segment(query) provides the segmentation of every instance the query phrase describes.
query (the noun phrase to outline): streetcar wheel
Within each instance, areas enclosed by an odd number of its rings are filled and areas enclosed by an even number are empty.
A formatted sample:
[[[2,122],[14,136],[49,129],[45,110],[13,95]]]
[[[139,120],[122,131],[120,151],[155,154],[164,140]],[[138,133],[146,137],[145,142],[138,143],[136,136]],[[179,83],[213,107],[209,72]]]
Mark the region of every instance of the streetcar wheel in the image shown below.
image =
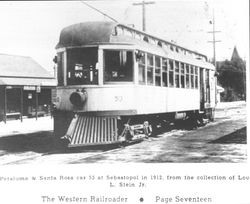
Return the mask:
[[[201,126],[205,126],[206,123],[204,121],[204,116],[205,118],[204,114],[199,114],[197,120],[197,125],[201,127]]]
[[[160,132],[160,127],[159,129],[158,124],[152,124],[151,128],[152,126],[152,134],[150,135],[154,136],[157,136]]]
[[[152,133],[152,126],[147,122],[149,121],[145,121],[144,124],[144,135],[145,133],[146,137],[149,137]]]
[[[210,113],[209,114],[209,119],[208,117],[209,121],[213,122],[215,117],[215,109],[211,109]]]

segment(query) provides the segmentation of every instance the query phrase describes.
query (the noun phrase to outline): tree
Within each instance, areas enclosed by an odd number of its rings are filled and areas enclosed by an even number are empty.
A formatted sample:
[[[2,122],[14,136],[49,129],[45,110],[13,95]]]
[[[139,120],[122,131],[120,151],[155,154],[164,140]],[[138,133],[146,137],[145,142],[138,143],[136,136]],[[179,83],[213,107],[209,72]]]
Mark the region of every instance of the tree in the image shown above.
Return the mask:
[[[222,101],[230,101],[245,100],[246,98],[246,63],[239,57],[232,57],[231,61],[225,60],[227,61],[222,62],[220,67],[218,69],[219,74],[218,79],[219,84],[225,89],[224,93],[222,95]]]

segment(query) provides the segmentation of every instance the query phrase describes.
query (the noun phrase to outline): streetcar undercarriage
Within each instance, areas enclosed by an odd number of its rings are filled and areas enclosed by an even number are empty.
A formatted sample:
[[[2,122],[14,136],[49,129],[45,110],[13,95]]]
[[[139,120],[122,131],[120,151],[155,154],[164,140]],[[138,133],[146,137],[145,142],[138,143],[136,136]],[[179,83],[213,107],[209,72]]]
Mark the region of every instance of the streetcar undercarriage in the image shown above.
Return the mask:
[[[201,112],[197,110],[196,111],[178,112],[144,115],[118,116],[97,116],[86,113],[82,113],[56,112],[54,114],[54,127],[56,138],[58,139],[67,141],[67,146],[70,147],[88,146],[95,145],[105,145],[138,141],[153,135],[157,135],[161,129],[165,129],[169,128],[171,124],[177,124],[185,121],[190,127],[202,125],[205,118],[213,121],[214,109],[206,109],[205,111]]]

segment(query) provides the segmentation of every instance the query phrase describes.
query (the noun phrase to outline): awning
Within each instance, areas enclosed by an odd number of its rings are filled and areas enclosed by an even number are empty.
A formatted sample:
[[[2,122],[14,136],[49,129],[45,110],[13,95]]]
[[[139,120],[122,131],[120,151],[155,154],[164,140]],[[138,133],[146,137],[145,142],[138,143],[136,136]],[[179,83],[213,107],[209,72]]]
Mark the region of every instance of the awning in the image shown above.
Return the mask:
[[[57,83],[55,79],[53,78],[25,78],[7,77],[0,77],[0,85],[13,85],[30,86],[49,86],[53,87],[57,85]]]

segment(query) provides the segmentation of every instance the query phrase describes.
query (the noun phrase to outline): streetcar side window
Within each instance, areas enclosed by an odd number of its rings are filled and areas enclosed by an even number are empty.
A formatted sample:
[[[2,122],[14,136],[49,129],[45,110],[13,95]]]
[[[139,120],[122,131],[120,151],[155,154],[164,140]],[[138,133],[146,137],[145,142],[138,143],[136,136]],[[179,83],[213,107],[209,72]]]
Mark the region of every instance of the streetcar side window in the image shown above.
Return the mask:
[[[190,88],[190,65],[186,64],[186,88]]]
[[[104,53],[104,78],[105,82],[115,82],[120,81],[125,82],[129,82],[133,81],[133,56],[132,51],[118,50],[120,51],[114,50],[105,50]]]
[[[154,66],[153,59],[153,55],[151,54],[147,54],[147,84],[149,85],[153,85],[153,64]]]
[[[155,85],[157,86],[161,86],[161,58],[157,56],[155,56]]]
[[[169,60],[169,86],[172,87],[174,86],[174,65],[173,60]]]
[[[191,65],[191,88],[194,88],[194,67],[195,66]]]
[[[181,88],[184,88],[185,86],[185,78],[184,75],[185,77],[184,72],[185,72],[184,67],[184,63],[181,63]]]
[[[179,62],[177,61],[175,61],[175,87],[179,88],[180,86],[180,84],[179,75],[180,77],[179,73],[180,69],[179,68]]]
[[[138,65],[139,73],[138,75],[139,79],[139,84],[145,84],[146,82],[146,77],[145,66],[146,68],[145,63],[145,53],[141,52],[140,53],[138,64],[140,65]]]
[[[198,67],[195,67],[195,88],[198,89]]]
[[[58,86],[63,86],[64,84],[64,71],[65,73],[64,68],[64,52],[61,52],[57,54],[57,59],[58,63],[57,72]]]
[[[164,59],[163,57],[162,62],[162,82],[164,87],[167,87],[168,85],[168,64],[167,59]]]

